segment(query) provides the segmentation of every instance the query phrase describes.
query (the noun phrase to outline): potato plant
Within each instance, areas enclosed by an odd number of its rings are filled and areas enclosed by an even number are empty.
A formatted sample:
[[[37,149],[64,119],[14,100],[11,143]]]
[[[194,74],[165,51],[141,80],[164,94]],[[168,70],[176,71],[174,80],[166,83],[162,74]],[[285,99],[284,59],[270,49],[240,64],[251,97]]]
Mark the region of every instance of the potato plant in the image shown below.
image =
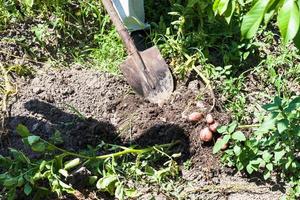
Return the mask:
[[[177,154],[172,157],[164,152],[177,142],[142,149],[106,144],[102,142],[95,148],[91,147],[83,153],[76,153],[68,151],[52,144],[38,136],[31,134],[25,126],[19,125],[16,130],[21,136],[24,143],[31,148],[32,151],[42,154],[41,159],[31,159],[22,152],[12,148],[9,149],[10,153],[9,157],[0,156],[0,185],[4,188],[1,193],[9,200],[17,199],[21,197],[22,193],[30,199],[40,199],[48,195],[55,195],[61,197],[67,193],[75,196],[76,190],[76,182],[82,182],[83,187],[95,188],[97,191],[106,192],[114,196],[118,199],[123,199],[131,197],[137,197],[139,194],[136,188],[127,184],[128,180],[132,178],[136,181],[148,180],[147,181],[160,184],[168,180],[168,178],[177,176],[179,171],[177,164],[173,159]],[[74,177],[83,169],[88,171],[87,175],[83,175],[74,182],[70,181]],[[158,168],[151,165],[158,160],[166,160],[164,167]],[[99,151],[108,153],[101,155],[96,155]]]
[[[300,196],[300,129],[300,98],[299,96],[289,101],[283,100],[278,97],[275,98],[273,103],[264,105],[263,107],[269,114],[265,116],[264,120],[260,126],[248,137],[240,130],[237,122],[233,122],[227,126],[221,126],[218,130],[222,135],[222,139],[217,141],[213,149],[214,153],[219,152],[225,144],[229,143],[229,148],[223,153],[222,160],[226,165],[235,167],[240,171],[245,171],[249,174],[256,172],[261,172],[266,180],[270,178],[273,173],[278,173],[281,178],[290,182],[292,189],[290,192],[290,196],[296,197]]]

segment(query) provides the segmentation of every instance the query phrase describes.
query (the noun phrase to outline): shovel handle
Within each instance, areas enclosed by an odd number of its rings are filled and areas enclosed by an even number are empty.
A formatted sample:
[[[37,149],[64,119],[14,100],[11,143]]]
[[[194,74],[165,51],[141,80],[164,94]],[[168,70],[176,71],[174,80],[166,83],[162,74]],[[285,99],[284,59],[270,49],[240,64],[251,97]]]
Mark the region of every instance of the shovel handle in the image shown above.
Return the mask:
[[[120,19],[118,14],[115,9],[113,5],[112,0],[102,0],[102,2],[111,19],[117,30],[122,40],[124,45],[126,48],[128,54],[134,54],[138,51],[135,45],[133,40],[130,36],[129,32],[128,31]]]

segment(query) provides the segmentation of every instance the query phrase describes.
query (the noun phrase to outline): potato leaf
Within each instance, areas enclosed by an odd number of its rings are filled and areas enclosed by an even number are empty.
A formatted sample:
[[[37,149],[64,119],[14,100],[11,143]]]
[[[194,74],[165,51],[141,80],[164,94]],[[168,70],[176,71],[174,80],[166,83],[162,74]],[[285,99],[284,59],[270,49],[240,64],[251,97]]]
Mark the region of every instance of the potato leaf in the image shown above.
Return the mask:
[[[102,191],[106,191],[110,193],[110,194],[114,194],[114,192],[116,188],[115,183],[116,183],[118,179],[116,175],[109,175],[107,176],[106,176],[98,180],[96,184],[97,189],[101,190]]]
[[[65,170],[73,168],[77,166],[81,163],[81,160],[78,158],[76,158],[74,159],[69,161],[65,163],[64,168],[65,169],[67,169]]]
[[[22,138],[30,136],[31,134],[27,127],[22,124],[18,124],[16,128],[17,133],[18,133]]]
[[[24,187],[24,192],[27,196],[32,192],[32,188],[29,183],[26,183]]]
[[[10,187],[15,186],[18,182],[18,178],[16,177],[11,177],[13,178],[9,178],[4,181],[3,185],[6,187]]]
[[[283,150],[279,151],[275,151],[274,154],[274,161],[277,162],[284,156],[286,152]]]
[[[17,161],[19,161],[23,163],[29,164],[30,162],[29,158],[22,152],[12,148],[9,148],[10,152]]]
[[[40,140],[40,137],[38,136],[32,135],[34,136],[29,136],[28,138],[28,142],[31,147],[32,145]]]
[[[225,144],[228,143],[229,139],[230,139],[230,135],[225,135],[223,139],[221,139],[217,140],[217,141],[214,146],[213,149],[213,154],[214,154],[220,151]]]
[[[232,134],[232,139],[239,141],[245,141],[246,139],[245,135],[240,131],[237,131]]]
[[[277,128],[279,133],[281,133],[285,131],[287,128],[288,130],[289,121],[286,119],[284,119],[277,122]]]

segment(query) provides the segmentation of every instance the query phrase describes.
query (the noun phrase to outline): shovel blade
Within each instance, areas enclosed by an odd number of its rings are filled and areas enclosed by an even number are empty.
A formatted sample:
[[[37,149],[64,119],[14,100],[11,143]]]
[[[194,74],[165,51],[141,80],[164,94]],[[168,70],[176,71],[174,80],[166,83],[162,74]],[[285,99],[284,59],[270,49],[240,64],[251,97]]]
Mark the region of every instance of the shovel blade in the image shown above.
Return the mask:
[[[147,99],[151,102],[160,104],[169,98],[173,91],[174,87],[173,78],[168,66],[162,57],[157,47],[152,47],[141,52],[139,52],[145,66],[139,64],[135,61],[136,57],[130,56],[120,65],[122,71],[127,81],[136,93],[142,96]],[[153,85],[149,84],[148,79],[152,80]]]

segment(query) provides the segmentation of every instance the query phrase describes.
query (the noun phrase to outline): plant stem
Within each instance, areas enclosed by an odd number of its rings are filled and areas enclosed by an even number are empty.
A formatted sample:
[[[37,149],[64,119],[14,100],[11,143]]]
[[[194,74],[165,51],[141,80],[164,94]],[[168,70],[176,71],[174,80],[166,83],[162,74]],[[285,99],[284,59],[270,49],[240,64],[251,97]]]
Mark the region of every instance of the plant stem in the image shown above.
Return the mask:
[[[196,66],[191,67],[193,68],[193,69],[200,77],[204,82],[205,83],[207,88],[209,89],[210,93],[213,103],[213,104],[209,110],[208,112],[210,113],[214,108],[215,106],[216,101],[215,98],[214,92],[212,87],[210,83],[210,80],[204,76]]]
[[[252,124],[248,125],[240,125],[236,128],[242,129],[251,128],[256,128],[261,126],[261,124]]]
[[[163,148],[170,147],[174,145],[179,143],[179,141],[176,141],[171,143],[159,145],[153,147],[149,147],[144,149],[138,149],[124,148],[125,150],[114,153],[103,155],[93,157],[87,156],[72,152],[66,150],[58,147],[52,144],[45,140],[43,140],[43,141],[55,149],[60,151],[68,155],[70,155],[81,158],[90,160],[93,159],[104,159],[112,157],[116,157],[121,156],[127,154],[142,154],[151,151],[155,150],[158,148]]]

